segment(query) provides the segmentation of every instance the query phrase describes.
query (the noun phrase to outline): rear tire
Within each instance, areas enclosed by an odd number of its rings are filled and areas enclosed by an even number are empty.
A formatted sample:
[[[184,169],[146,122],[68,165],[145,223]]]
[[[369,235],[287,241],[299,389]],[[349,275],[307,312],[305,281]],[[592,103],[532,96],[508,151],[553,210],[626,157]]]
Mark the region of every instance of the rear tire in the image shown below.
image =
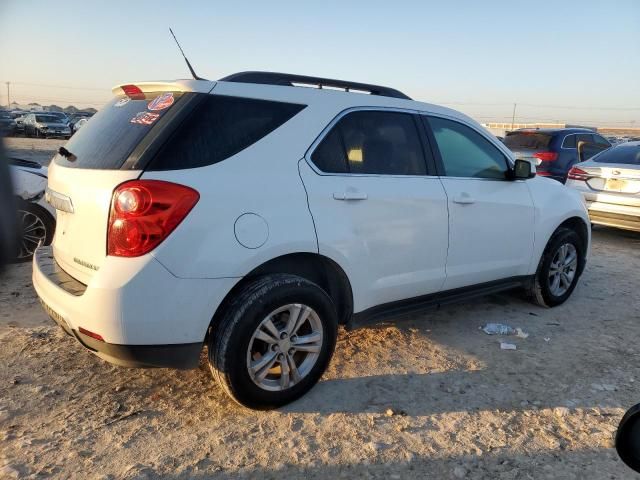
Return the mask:
[[[288,403],[302,396],[314,386],[327,368],[335,347],[338,321],[334,305],[326,293],[317,285],[303,278],[287,274],[273,274],[257,278],[244,286],[225,309],[220,319],[211,332],[209,343],[209,365],[214,377],[232,399],[243,406],[256,409],[271,409]]]
[[[585,246],[576,232],[568,228],[561,227],[555,232],[549,241],[540,260],[536,274],[527,288],[527,295],[532,302],[543,307],[550,308],[564,303],[571,295],[585,266]]]
[[[55,230],[56,222],[52,215],[45,209],[39,205],[32,203],[20,201],[17,209],[20,232],[20,236],[16,258],[16,262],[25,262],[31,260],[39,242],[43,245],[48,245],[52,242]]]

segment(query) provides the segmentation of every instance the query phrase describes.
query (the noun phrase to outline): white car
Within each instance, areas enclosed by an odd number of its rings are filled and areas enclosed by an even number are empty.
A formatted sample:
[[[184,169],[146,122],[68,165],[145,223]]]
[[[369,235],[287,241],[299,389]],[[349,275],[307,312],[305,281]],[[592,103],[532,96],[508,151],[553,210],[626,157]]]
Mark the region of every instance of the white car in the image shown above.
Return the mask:
[[[15,196],[17,200],[18,222],[20,236],[16,260],[21,261],[30,260],[39,244],[49,245],[53,239],[56,224],[55,211],[45,200],[45,192],[47,185],[47,168],[35,162],[11,157],[9,161],[9,170],[11,177]]]
[[[569,171],[566,185],[582,194],[590,216],[591,222],[595,224],[640,232],[640,141],[622,143],[598,154],[587,161],[577,164]]]
[[[109,362],[130,366],[195,368],[205,344],[213,374],[233,400],[252,408],[271,408],[291,401],[308,391],[320,378],[333,354],[338,325],[413,312],[431,305],[522,286],[537,303],[548,306],[560,305],[570,296],[585,265],[590,243],[589,218],[580,196],[559,183],[536,177],[529,162],[514,160],[509,150],[476,122],[454,110],[412,100],[397,90],[371,85],[278,73],[244,72],[215,82],[196,80],[129,84],[114,88],[115,98],[72,138],[50,165],[48,199],[57,210],[59,225],[52,247],[40,247],[34,259],[33,283],[50,316],[87,348]]]

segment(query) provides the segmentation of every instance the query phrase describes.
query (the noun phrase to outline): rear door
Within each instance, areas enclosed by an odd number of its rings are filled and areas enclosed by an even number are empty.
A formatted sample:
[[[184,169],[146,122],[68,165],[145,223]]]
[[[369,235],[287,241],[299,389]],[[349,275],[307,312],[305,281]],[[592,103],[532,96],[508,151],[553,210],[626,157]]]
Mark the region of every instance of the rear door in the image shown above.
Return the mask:
[[[99,111],[84,128],[75,135],[53,159],[49,171],[47,199],[57,211],[57,226],[53,244],[54,258],[63,269],[83,283],[88,283],[93,275],[101,266],[106,256],[107,228],[111,199],[114,188],[123,182],[137,178],[141,172],[135,168],[135,162],[153,142],[149,139],[161,134],[163,128],[188,100],[190,93],[153,91],[146,93],[137,88],[126,95],[119,95]]]
[[[448,198],[449,220],[449,245],[444,289],[449,290],[527,274],[534,238],[534,208],[526,182],[521,180],[513,181],[506,178],[508,165],[506,156],[482,134],[469,126],[452,119],[430,116],[424,118],[433,145],[442,181]]]
[[[353,287],[355,312],[361,311],[372,306],[440,291],[444,282],[448,229],[446,195],[438,176],[429,176],[416,116],[408,112],[360,110],[348,113],[339,119],[300,165],[300,172],[308,194],[309,205],[316,227],[320,253],[335,259],[345,268]]]

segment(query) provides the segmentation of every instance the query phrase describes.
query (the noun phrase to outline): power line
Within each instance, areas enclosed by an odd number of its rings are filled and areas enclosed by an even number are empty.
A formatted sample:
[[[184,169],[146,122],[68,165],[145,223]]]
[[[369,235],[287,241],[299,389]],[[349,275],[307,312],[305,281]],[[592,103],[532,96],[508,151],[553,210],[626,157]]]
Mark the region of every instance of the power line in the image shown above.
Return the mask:
[[[55,85],[45,84],[32,83],[22,82],[10,82],[14,85],[30,86],[34,87],[53,88],[63,89],[82,90],[102,91],[106,91],[110,92],[111,89],[107,88],[86,87],[70,86]]]

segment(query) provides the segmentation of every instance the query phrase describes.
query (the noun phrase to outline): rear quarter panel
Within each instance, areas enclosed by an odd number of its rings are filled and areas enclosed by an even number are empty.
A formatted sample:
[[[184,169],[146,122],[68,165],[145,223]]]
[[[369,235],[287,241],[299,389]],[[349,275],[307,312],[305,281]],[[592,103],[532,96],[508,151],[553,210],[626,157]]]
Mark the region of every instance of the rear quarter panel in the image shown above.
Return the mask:
[[[580,193],[575,191],[556,181],[540,177],[536,177],[526,182],[531,193],[534,209],[535,226],[534,237],[534,250],[531,263],[529,267],[529,274],[535,274],[540,259],[549,240],[557,228],[566,220],[576,217],[581,219],[587,227],[588,242],[587,257],[590,251],[591,233],[589,217]]]
[[[306,192],[298,172],[298,162],[321,128],[309,128],[310,124],[318,122],[318,116],[305,109],[280,128],[236,155],[216,164],[200,168],[144,173],[142,178],[164,180],[190,186],[199,192],[200,200],[184,220],[152,254],[175,275],[182,278],[209,278],[242,277],[265,262],[281,255],[300,252],[317,253],[318,249],[314,225],[308,208]],[[260,216],[267,223],[267,242],[256,248],[246,248],[237,240],[235,225],[240,216],[248,213]],[[332,115],[318,124],[328,123]]]

